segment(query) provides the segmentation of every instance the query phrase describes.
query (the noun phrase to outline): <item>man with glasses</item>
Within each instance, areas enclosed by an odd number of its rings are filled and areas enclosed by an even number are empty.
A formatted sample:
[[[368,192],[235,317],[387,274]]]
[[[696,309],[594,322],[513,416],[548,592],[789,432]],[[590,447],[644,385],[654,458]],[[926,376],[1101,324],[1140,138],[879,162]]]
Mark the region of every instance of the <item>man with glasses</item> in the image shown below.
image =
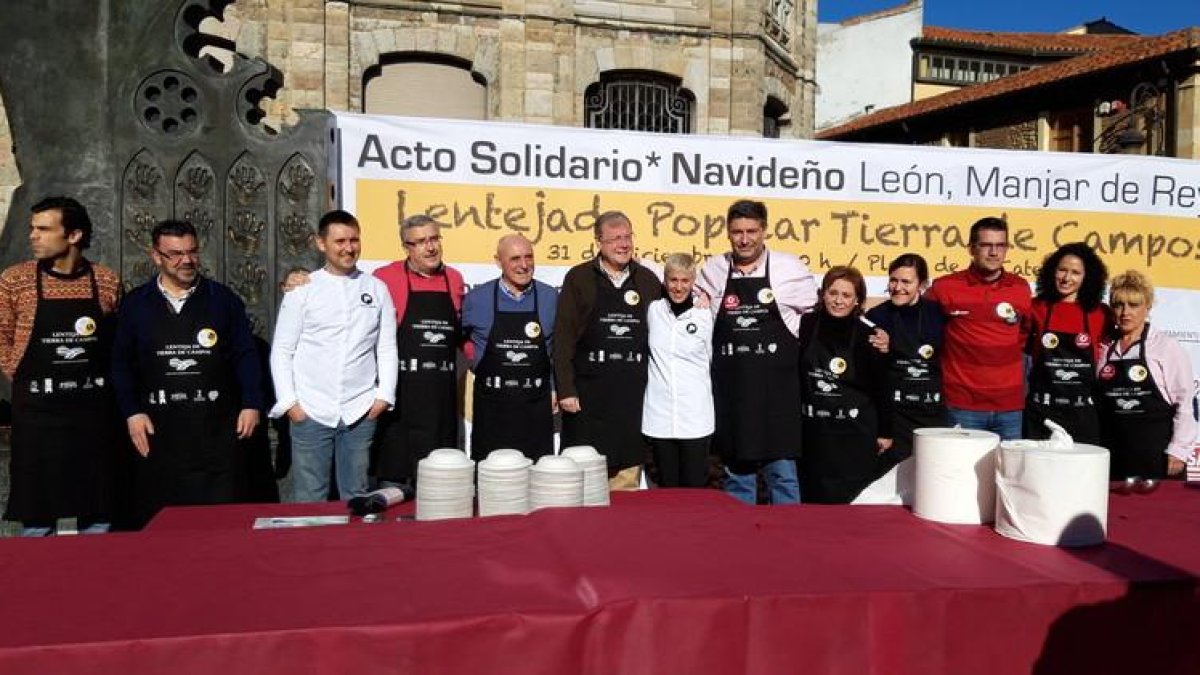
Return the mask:
[[[437,448],[458,447],[459,423],[457,353],[461,340],[461,311],[465,289],[462,276],[457,270],[444,264],[440,227],[432,217],[420,214],[407,217],[400,226],[400,237],[407,257],[376,270],[375,274],[388,288],[395,311],[395,337],[399,358],[395,408],[380,418],[373,450],[374,474],[382,486],[411,486],[415,479],[416,463]]]
[[[554,371],[563,418],[562,445],[591,445],[607,457],[611,489],[637,489],[646,450],[641,432],[643,398],[648,376],[648,305],[662,295],[662,285],[656,274],[634,260],[633,229],[628,217],[616,210],[601,214],[593,224],[597,250],[596,258],[579,264],[568,270],[561,289],[555,327]]]
[[[113,383],[120,411],[126,420],[130,439],[141,457],[135,474],[142,518],[149,519],[163,506],[225,503],[237,500],[242,463],[237,456],[239,440],[250,438],[259,423],[263,399],[262,368],[243,301],[230,288],[202,275],[198,233],[190,222],[168,220],[156,225],[151,234],[150,257],[159,273],[129,294],[120,308],[113,352]]]
[[[33,206],[28,235],[33,259],[8,268],[0,276],[0,367],[12,383],[13,405],[10,468],[11,486],[4,519],[22,522],[22,536],[53,535],[59,518],[76,517],[79,531],[92,534],[107,531],[112,515],[112,458],[119,439],[108,377],[113,318],[119,295],[119,282],[113,270],[87,260],[83,255],[91,240],[92,224],[85,208],[75,199],[53,196]]]
[[[967,269],[936,279],[926,297],[940,304],[947,318],[944,337],[943,374],[943,397],[948,409],[948,421],[952,425],[995,432],[1004,440],[1021,438],[1025,395],[1023,350],[1028,334],[1032,300],[1029,284],[1022,278],[1003,269],[1008,247],[1008,225],[1002,218],[985,217],[971,225],[969,239],[971,262]]]

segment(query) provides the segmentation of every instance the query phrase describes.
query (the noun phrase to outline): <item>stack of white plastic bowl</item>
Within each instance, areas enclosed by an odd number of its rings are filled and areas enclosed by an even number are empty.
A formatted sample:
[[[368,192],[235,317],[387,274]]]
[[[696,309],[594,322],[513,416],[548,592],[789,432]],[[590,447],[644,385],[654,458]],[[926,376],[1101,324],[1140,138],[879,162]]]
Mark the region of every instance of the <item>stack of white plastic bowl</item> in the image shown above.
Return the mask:
[[[474,482],[475,465],[463,451],[452,448],[435,449],[424,459],[418,462],[416,498],[416,520],[435,520],[459,518],[470,518],[473,514]]]
[[[550,507],[579,506],[583,505],[584,479],[584,472],[574,460],[563,456],[547,455],[540,458],[531,470],[530,490],[529,494],[531,510]]]
[[[583,506],[607,506],[610,502],[608,485],[607,464],[606,457],[602,455],[592,446],[573,446],[562,450],[561,455],[572,459],[582,468],[584,476],[583,501]]]
[[[530,468],[533,462],[517,449],[498,449],[493,451],[483,460],[478,463],[478,499],[480,516],[519,514],[529,513],[530,507]]]

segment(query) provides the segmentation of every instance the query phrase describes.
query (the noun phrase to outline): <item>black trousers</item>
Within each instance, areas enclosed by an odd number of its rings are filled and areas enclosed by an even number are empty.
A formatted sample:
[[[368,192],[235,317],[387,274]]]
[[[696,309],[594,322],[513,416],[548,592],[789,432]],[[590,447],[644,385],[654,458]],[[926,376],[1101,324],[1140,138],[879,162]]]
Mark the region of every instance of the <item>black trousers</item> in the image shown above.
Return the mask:
[[[709,452],[711,436],[693,439],[666,439],[647,437],[659,475],[659,486],[664,487],[704,487],[708,484]]]

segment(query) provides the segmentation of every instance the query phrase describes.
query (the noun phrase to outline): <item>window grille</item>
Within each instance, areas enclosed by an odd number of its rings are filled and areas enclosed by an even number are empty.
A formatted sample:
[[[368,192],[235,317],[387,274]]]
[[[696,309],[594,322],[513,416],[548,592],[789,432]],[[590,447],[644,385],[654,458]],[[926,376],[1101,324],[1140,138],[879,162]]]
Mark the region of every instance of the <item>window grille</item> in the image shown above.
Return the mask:
[[[694,96],[676,81],[654,73],[618,72],[604,75],[600,81],[589,86],[585,93],[585,126],[589,128],[616,129],[670,133],[691,133],[694,102]]]

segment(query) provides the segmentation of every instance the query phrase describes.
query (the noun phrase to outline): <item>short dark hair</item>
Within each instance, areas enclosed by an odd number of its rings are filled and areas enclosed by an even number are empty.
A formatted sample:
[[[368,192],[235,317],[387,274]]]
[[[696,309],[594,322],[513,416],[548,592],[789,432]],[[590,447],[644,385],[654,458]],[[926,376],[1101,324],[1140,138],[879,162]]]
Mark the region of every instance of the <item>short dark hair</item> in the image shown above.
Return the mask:
[[[1084,275],[1079,289],[1077,303],[1085,310],[1090,310],[1101,303],[1108,279],[1108,269],[1091,246],[1083,242],[1074,242],[1063,245],[1044,259],[1036,281],[1036,290],[1038,298],[1050,301],[1061,299],[1056,287],[1055,272],[1061,261],[1068,255],[1076,256],[1082,261],[1084,268]]]
[[[157,247],[162,237],[166,236],[177,237],[185,237],[190,236],[198,240],[197,232],[193,224],[187,221],[179,220],[172,220],[168,219],[160,222],[154,227],[151,233],[151,241],[153,246]]]
[[[599,215],[596,219],[593,226],[594,232],[594,237],[598,240],[600,239],[603,227],[617,221],[622,221],[632,227],[632,223],[628,217],[624,212],[617,210],[610,210]]]
[[[918,278],[919,283],[924,284],[929,280],[928,266],[926,261],[921,255],[914,253],[904,253],[897,257],[889,264],[888,271],[889,275],[898,269],[909,267],[914,268]]]
[[[855,289],[857,304],[851,312],[855,315],[862,314],[862,303],[866,300],[867,292],[864,277],[857,268],[850,266],[834,266],[826,272],[823,278],[820,290],[821,301],[818,306],[820,311],[824,312],[823,296],[833,283],[840,280],[849,281]]]
[[[735,219],[750,219],[758,221],[765,228],[767,223],[768,213],[766,205],[762,202],[750,200],[738,200],[731,205],[727,210],[726,221],[727,226]]]
[[[53,196],[42,199],[31,208],[32,213],[36,214],[51,210],[58,210],[64,233],[68,235],[72,232],[77,231],[81,232],[81,238],[78,245],[81,250],[89,248],[92,235],[93,227],[90,217],[85,207],[75,199],[63,196]]]
[[[322,238],[325,237],[330,226],[334,224],[346,225],[357,229],[361,229],[357,218],[349,212],[341,209],[336,209],[325,213],[320,219],[318,224],[317,235]]]
[[[1008,224],[1004,219],[996,217],[984,217],[975,222],[970,228],[969,239],[969,245],[973,245],[977,243],[979,238],[979,231],[986,230],[999,231],[1004,232],[1007,238],[1008,230]]]

